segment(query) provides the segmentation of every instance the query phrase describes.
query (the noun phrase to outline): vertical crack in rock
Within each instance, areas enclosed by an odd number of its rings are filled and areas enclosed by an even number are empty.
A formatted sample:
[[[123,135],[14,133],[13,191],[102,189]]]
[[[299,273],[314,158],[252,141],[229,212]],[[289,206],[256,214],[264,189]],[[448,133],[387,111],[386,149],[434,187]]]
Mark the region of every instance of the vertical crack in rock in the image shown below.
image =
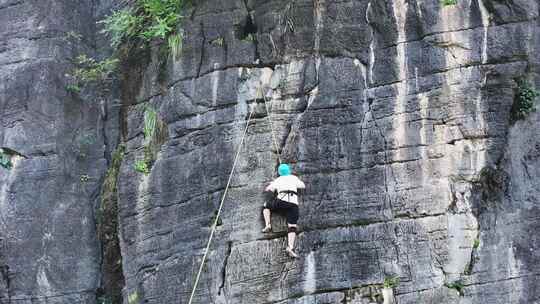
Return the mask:
[[[369,16],[371,9],[372,1],[370,0],[367,5],[365,15],[365,19],[366,23],[369,28],[371,34],[369,48],[369,65],[368,74],[369,84],[372,85],[373,83],[373,72],[375,61],[375,52],[374,52],[376,47],[375,32],[373,28],[373,26],[370,20]],[[366,89],[367,91],[367,86]]]
[[[7,298],[7,304],[11,304],[11,287],[10,272],[9,267],[6,262],[6,259],[4,253],[7,245],[3,237],[0,236],[0,303],[3,303],[3,299]]]
[[[361,75],[360,75],[364,81],[364,86],[362,94],[363,95],[362,106],[362,118],[360,122],[360,128],[359,132],[360,134],[359,139],[359,143],[362,145],[364,139],[363,134],[365,123],[366,117],[370,110],[370,100],[368,96],[369,92],[368,75],[367,66],[358,59],[354,59],[354,64],[359,67]],[[368,10],[370,5],[372,3],[368,3]],[[366,12],[366,22],[368,17]]]
[[[107,125],[109,109],[107,107],[107,102],[103,102],[101,108],[101,134],[103,138],[105,148],[103,151],[103,156],[104,158],[107,162],[107,166],[111,166],[111,157],[110,153],[111,145],[110,140],[108,134]]]
[[[382,139],[384,144],[384,157],[385,161],[383,173],[383,176],[385,191],[388,201],[390,211],[393,215],[393,206],[392,199],[389,193],[388,179],[388,175],[387,170],[390,170],[395,178],[388,156],[388,143],[387,139],[381,129],[373,112],[372,107],[372,103],[368,101],[368,108],[371,115],[372,120]]]
[[[292,142],[296,136],[294,131],[293,130],[293,126],[294,122],[289,122],[286,127],[285,134],[286,134],[281,141],[279,148],[282,159],[282,161],[286,162],[290,162],[289,159],[293,160],[292,159],[291,155],[291,151],[287,150],[287,143],[292,143]]]
[[[219,286],[218,295],[221,295],[222,292],[225,287],[226,281],[227,270],[228,262],[230,256],[232,252],[233,243],[232,241],[228,241],[227,244],[227,250],[225,256],[224,261],[221,272],[221,276],[222,282],[221,280],[221,285]]]
[[[456,214],[458,211],[457,206],[458,198],[458,194],[455,192],[457,191],[456,186],[454,182],[450,182],[449,184],[451,197],[451,200],[447,208],[447,212],[452,214]]]
[[[315,29],[314,36],[314,51],[317,57],[321,56],[320,55],[320,45],[322,32],[324,28],[324,25],[323,14],[325,11],[326,0],[313,0],[314,2],[314,25]]]
[[[204,26],[203,22],[200,22],[200,31],[202,38],[200,55],[199,62],[197,68],[197,72],[196,74],[198,79],[201,75],[201,71],[203,63],[205,52],[205,46],[207,38],[206,38]]]
[[[255,54],[255,59],[257,63],[260,63],[260,58],[261,58],[259,50],[259,42],[257,38],[257,35],[254,34],[253,37],[254,50]],[[255,24],[250,20],[252,20],[252,18],[250,14],[248,13],[249,20],[252,22],[253,26]],[[257,31],[257,29],[255,29],[255,34]]]
[[[483,0],[478,0],[479,9],[480,11],[483,30],[482,50],[481,54],[481,58],[482,64],[486,64],[488,61],[488,29],[490,21],[490,18],[489,13],[485,5]]]
[[[474,241],[472,251],[471,249],[470,259],[465,268],[464,273],[466,275],[471,275],[473,271],[477,258],[478,260],[477,251],[478,249],[476,244],[476,240],[478,240],[480,234],[478,229],[476,238]]]
[[[243,0],[244,7],[246,11],[246,17],[244,21],[237,30],[237,38],[241,40],[245,39],[250,35],[252,36],[253,42],[252,40],[255,50],[255,60],[260,63],[259,43],[257,37],[258,32],[258,28],[256,24],[253,20],[253,16],[250,11],[249,5],[248,4],[248,0]]]
[[[504,170],[488,166],[479,171],[478,177],[471,182],[472,190],[472,206],[471,214],[476,217],[478,223],[477,226],[476,236],[473,242],[469,260],[464,271],[464,275],[472,275],[475,264],[479,261],[478,247],[480,244],[480,238],[481,224],[486,221],[485,217],[490,216],[491,213],[495,218],[494,222],[497,223],[498,211],[509,186],[509,177]],[[489,226],[484,229],[491,229]],[[501,161],[500,159],[497,163],[498,165]]]
[[[120,303],[122,300],[122,289],[125,284],[122,267],[122,257],[119,240],[118,205],[117,185],[120,167],[123,159],[124,148],[121,144],[114,153],[111,162],[110,167],[103,182],[101,196],[101,204],[97,213],[97,232],[102,248],[102,261],[101,268],[102,280],[100,289],[96,296],[104,301],[112,301],[112,303]]]
[[[295,146],[294,144],[297,137],[298,133],[301,129],[304,116],[308,111],[310,107],[318,95],[319,89],[319,74],[320,58],[316,58],[315,69],[316,77],[315,81],[308,90],[301,93],[302,96],[307,99],[305,106],[298,110],[298,115],[292,122],[288,123],[286,128],[285,135],[280,145],[280,151],[282,151],[283,159],[293,159],[292,154],[292,150]],[[308,67],[304,66],[303,70],[304,76]],[[296,148],[297,153],[300,152]],[[298,159],[297,155],[294,159]]]

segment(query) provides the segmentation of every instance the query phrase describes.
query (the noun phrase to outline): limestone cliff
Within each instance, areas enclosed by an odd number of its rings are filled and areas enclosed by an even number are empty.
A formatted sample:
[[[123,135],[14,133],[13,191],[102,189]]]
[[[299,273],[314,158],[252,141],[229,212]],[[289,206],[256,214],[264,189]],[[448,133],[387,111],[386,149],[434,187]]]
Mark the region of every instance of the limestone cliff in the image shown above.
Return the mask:
[[[77,93],[66,89],[74,58],[83,53],[100,59],[111,52],[96,23],[116,7],[130,5],[130,1],[100,0],[0,0],[0,145],[13,167],[0,169],[0,304],[66,303],[105,304],[121,285],[123,303],[186,303],[249,112],[254,112],[194,303],[278,303],[283,304],[382,303],[381,289],[386,278],[400,277],[394,290],[395,303],[540,303],[540,133],[540,113],[534,112],[515,122],[510,118],[521,78],[533,86],[540,89],[540,41],[539,4],[537,0],[460,0],[449,6],[438,0],[198,0],[182,25],[184,33],[183,52],[177,59],[162,53],[158,45],[132,49],[123,60],[118,75],[105,86],[90,86]],[[261,205],[265,199],[261,189],[276,175],[277,152],[272,142],[270,120],[276,135],[280,155],[308,185],[302,199],[297,261],[285,256],[286,229],[282,218],[274,217],[274,234],[262,235]],[[148,109],[155,109],[161,130],[159,139],[149,144],[144,135],[144,116]],[[149,175],[133,168],[150,153]]]

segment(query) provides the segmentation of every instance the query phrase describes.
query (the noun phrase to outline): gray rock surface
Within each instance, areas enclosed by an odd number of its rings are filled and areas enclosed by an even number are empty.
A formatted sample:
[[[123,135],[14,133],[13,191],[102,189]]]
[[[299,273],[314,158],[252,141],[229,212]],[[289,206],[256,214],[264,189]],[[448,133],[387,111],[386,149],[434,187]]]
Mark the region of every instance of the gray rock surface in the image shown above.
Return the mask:
[[[72,61],[80,53],[94,55],[95,38],[94,1],[27,1],[1,0],[0,5],[0,147],[9,152],[14,167],[9,170],[0,167],[0,303],[96,303],[96,289],[99,285],[101,255],[95,227],[95,207],[99,199],[101,181],[107,168],[107,152],[118,139],[118,118],[109,96],[91,90],[74,95],[66,90],[67,80],[65,75],[73,69]]]
[[[539,255],[540,147],[540,114],[534,113],[512,125],[509,121],[518,78],[526,77],[540,89],[540,37],[538,0],[459,0],[457,5],[443,6],[439,0],[346,1],[210,0],[198,2],[184,25],[185,34],[183,55],[162,65],[157,49],[136,54],[123,67],[120,86],[104,93],[86,92],[81,100],[65,92],[65,74],[70,68],[69,60],[80,52],[108,53],[95,33],[94,23],[115,1],[54,1],[47,5],[33,1],[0,1],[0,65],[1,147],[18,152],[11,170],[0,169],[0,239],[0,303],[95,303],[101,276],[101,253],[96,235],[94,211],[99,202],[100,186],[119,135],[127,148],[118,179],[118,219],[123,273],[125,278],[124,303],[187,303],[191,289],[248,115],[254,112],[194,303],[383,303],[382,289],[385,278],[400,277],[394,292],[394,303],[540,303]],[[261,190],[275,175],[278,154],[273,144],[270,121],[276,134],[279,154],[308,185],[302,196],[297,261],[285,256],[286,228],[282,218],[274,217],[274,234],[262,235],[261,205],[266,198]],[[149,107],[155,109],[168,132],[148,176],[134,171],[134,163],[145,158],[144,113]],[[89,41],[71,44],[60,38],[72,29]],[[87,134],[94,139],[82,158],[80,153]],[[89,182],[81,183],[80,175],[89,175]],[[118,112],[118,95],[121,99],[122,117]]]

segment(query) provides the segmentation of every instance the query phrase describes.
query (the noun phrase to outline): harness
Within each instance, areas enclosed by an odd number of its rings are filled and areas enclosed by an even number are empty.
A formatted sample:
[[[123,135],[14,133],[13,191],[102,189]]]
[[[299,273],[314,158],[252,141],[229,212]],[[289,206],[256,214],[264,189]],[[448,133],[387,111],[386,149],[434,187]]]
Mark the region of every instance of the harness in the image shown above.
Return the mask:
[[[290,201],[290,195],[294,195],[296,196],[298,195],[296,191],[292,190],[285,190],[278,192],[277,196],[279,198],[277,199],[283,200],[283,199],[285,196],[285,194]],[[281,194],[283,194],[284,195],[280,197]]]

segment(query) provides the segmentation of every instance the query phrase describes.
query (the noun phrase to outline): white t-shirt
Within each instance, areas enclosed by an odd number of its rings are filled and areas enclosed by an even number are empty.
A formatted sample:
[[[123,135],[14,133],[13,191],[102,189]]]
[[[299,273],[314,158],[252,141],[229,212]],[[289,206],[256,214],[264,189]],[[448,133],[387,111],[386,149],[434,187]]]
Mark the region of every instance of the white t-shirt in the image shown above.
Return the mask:
[[[296,204],[298,203],[297,195],[292,194],[280,193],[282,191],[293,191],[297,192],[298,189],[304,189],[305,185],[297,176],[293,175],[289,175],[285,176],[281,176],[277,178],[273,181],[270,184],[266,189],[268,191],[277,191],[278,193],[277,198],[281,200]]]

